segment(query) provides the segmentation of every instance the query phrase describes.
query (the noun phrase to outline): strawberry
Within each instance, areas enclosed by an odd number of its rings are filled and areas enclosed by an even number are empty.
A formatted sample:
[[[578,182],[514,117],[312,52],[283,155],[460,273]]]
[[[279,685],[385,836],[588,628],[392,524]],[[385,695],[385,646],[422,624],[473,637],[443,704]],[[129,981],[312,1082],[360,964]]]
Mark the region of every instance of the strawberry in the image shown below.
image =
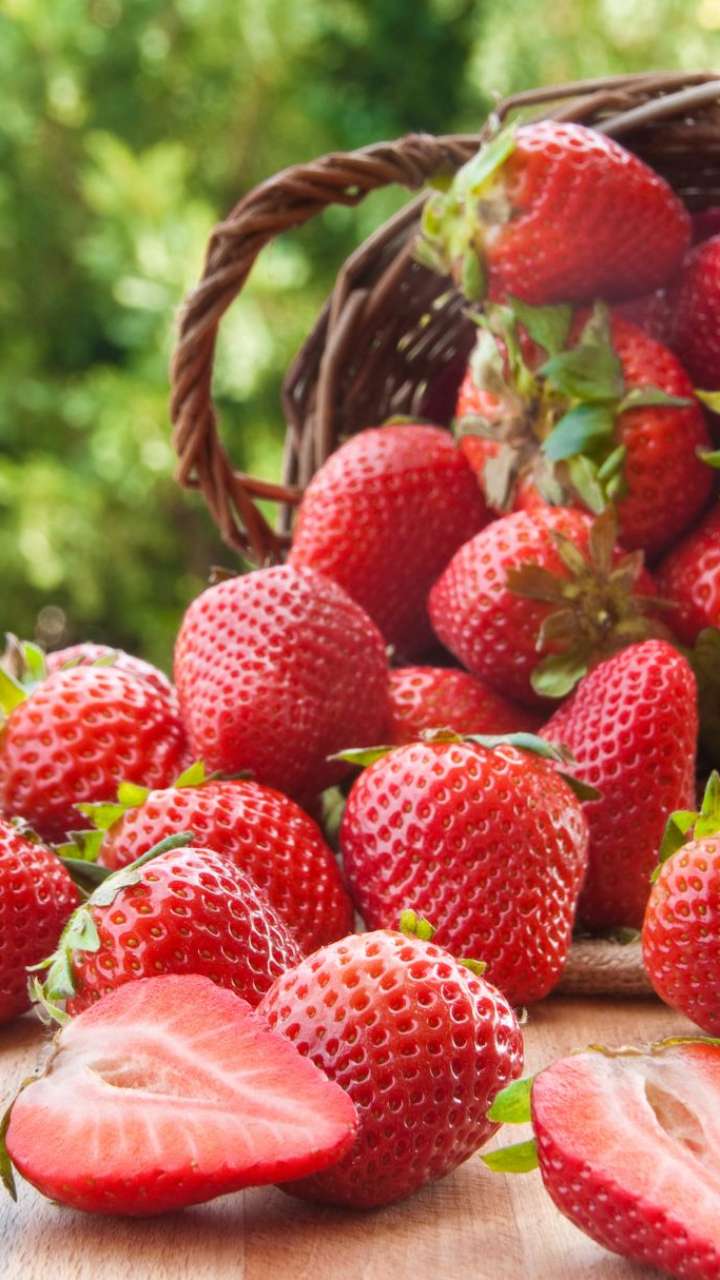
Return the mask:
[[[711,1041],[686,1037],[661,1042],[646,1049],[608,1049],[598,1046],[556,1061],[531,1081],[518,1081],[497,1097],[490,1116],[520,1122],[531,1116],[535,1139],[481,1157],[494,1170],[524,1172],[539,1164],[544,1186],[561,1212],[590,1237],[610,1250],[685,1280],[715,1280],[720,1273],[720,1191],[715,1150],[720,1102],[720,1046]]]
[[[106,877],[69,919],[55,953],[39,967],[48,970],[43,983],[35,983],[35,995],[53,1012],[59,1001],[65,1001],[69,1014],[77,1014],[123,983],[162,973],[199,973],[230,989],[255,1006],[278,975],[301,958],[300,948],[264,893],[247,874],[227,858],[209,848],[183,848],[191,833],[181,833],[162,842],[134,863]]]
[[[389,741],[396,746],[416,741],[423,731],[448,727],[459,734],[509,733],[537,728],[539,721],[537,714],[527,708],[512,703],[466,672],[454,669],[418,666],[395,669],[390,672],[390,702]]]
[[[340,843],[350,890],[368,929],[389,927],[408,902],[437,926],[436,941],[457,956],[477,955],[487,962],[488,977],[514,1005],[545,997],[559,979],[570,944],[578,893],[586,870],[588,833],[580,802],[552,764],[529,752],[515,748],[492,738],[464,741],[454,735],[438,735],[438,739],[395,749],[374,759],[351,787],[340,830]],[[517,737],[533,749],[547,751],[547,746],[526,734]]]
[[[489,308],[470,363],[468,377],[476,386],[474,405],[467,378],[461,391],[458,408],[475,410],[460,420],[460,430],[472,433],[461,445],[483,486],[488,505],[494,510],[533,509],[546,505],[581,505],[596,513],[615,500],[621,539],[625,547],[657,554],[689,526],[705,504],[712,489],[712,475],[697,453],[712,447],[706,421],[687,374],[671,351],[621,315],[598,303],[592,311],[573,314],[569,307],[531,308],[514,299],[510,305]]]
[[[548,508],[537,512],[519,512],[498,519],[460,549],[432,589],[429,599],[430,614],[438,637],[465,667],[504,695],[533,706],[541,696],[562,697],[587,670],[590,664],[625,644],[661,628],[653,616],[652,579],[642,569],[640,553],[625,557],[615,541],[615,527],[610,510],[593,523],[588,515],[572,509]]]
[[[720,235],[716,235],[691,249],[684,262],[682,273],[674,295],[676,313],[674,347],[697,386],[710,390],[720,390]]]
[[[485,143],[478,154],[459,170],[445,192],[433,191],[424,208],[418,256],[428,265],[449,274],[470,300],[507,292],[534,304],[628,298],[647,293],[665,283],[679,266],[690,240],[690,217],[679,198],[658,174],[612,139],[580,124],[546,120],[503,130]]]
[[[43,1194],[60,1203],[89,1212],[144,1216],[180,1209],[246,1187],[312,1175],[337,1161],[352,1143],[357,1123],[352,1102],[282,1037],[271,1032],[245,1001],[198,975],[151,977],[117,989],[60,1030],[44,1074],[21,1090],[11,1109],[6,1145],[16,1169]]]
[[[646,970],[656,992],[668,1004],[686,1015],[712,1036],[720,1035],[720,841],[720,774],[713,772],[707,785],[701,812],[693,812],[693,805],[670,816],[659,856],[660,860],[648,901],[642,929],[643,958]]]
[[[600,791],[600,797],[584,806],[590,830],[590,864],[578,906],[578,919],[591,929],[619,926],[640,927],[650,888],[650,876],[668,815],[675,809],[692,807],[698,722],[696,681],[686,660],[673,646],[660,639],[635,644],[595,667],[542,729],[542,737],[571,751],[577,776]]]
[[[336,584],[307,569],[277,566],[221,581],[194,600],[185,613],[175,648],[175,677],[193,754],[211,769],[230,773],[249,768],[258,781],[306,800],[343,776],[344,767],[326,759],[349,742],[379,740],[387,717],[387,663],[382,637],[361,607]]]
[[[684,643],[692,645],[701,630],[709,626],[720,627],[720,505],[715,505],[704,519],[674,547],[657,568],[657,588],[660,595],[675,606],[671,615],[673,629]]]
[[[154,786],[168,786],[184,765],[187,742],[173,693],[159,692],[149,681],[114,667],[81,666],[53,674],[29,692],[4,671],[0,671],[0,715],[6,713],[0,728],[0,807],[6,815],[26,818],[46,841],[59,840],[77,823],[76,802],[107,799],[122,779]]]
[[[299,508],[289,560],[292,565],[316,570],[335,580],[367,611],[390,644],[407,657],[423,653],[433,642],[426,611],[426,592],[457,549],[486,523],[489,517],[473,473],[449,434],[440,428],[424,425],[388,425],[363,431],[342,445],[322,466],[309,485]]]
[[[107,665],[145,679],[160,693],[170,697],[172,691],[172,687],[166,675],[152,664],[118,649],[102,644],[84,642],[59,650],[55,650],[44,656],[48,675],[63,669],[80,665],[84,666],[98,664]]]
[[[125,866],[177,831],[195,831],[192,844],[213,850],[231,861],[260,887],[297,941],[304,954],[347,934],[353,927],[352,906],[335,859],[315,822],[289,797],[251,780],[207,780],[202,765],[194,765],[169,788],[151,791],[144,788],[120,786],[117,804],[82,807],[100,829],[75,837],[87,849],[88,840],[99,864],[113,871]]]
[[[0,818],[0,1024],[5,1023],[30,1007],[26,969],[35,964],[55,948],[64,924],[79,900],[78,891],[56,854],[19,826]]]
[[[408,911],[406,928],[419,927],[422,938],[386,929],[353,936],[321,949],[276,981],[257,1010],[348,1095],[356,1107],[360,1126],[353,1147],[332,1169],[282,1188],[303,1198],[360,1208],[388,1204],[451,1172],[488,1140],[497,1127],[487,1119],[487,1110],[497,1091],[521,1072],[523,1053],[522,1036],[511,1008],[496,989],[437,945],[425,940],[433,931]]]

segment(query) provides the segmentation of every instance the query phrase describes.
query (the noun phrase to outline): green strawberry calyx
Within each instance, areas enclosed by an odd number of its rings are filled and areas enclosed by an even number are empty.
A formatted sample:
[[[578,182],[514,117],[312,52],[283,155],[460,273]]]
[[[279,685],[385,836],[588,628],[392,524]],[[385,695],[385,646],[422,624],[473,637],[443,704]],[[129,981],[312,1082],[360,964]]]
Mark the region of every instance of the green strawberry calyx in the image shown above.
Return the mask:
[[[488,1119],[497,1124],[525,1124],[531,1122],[531,1098],[534,1077],[525,1077],[512,1082],[497,1094],[488,1112]],[[507,1146],[481,1155],[481,1159],[491,1171],[503,1173],[523,1173],[532,1171],[538,1164],[537,1146],[534,1137],[525,1141]]]
[[[460,743],[470,743],[492,750],[506,746],[522,750],[558,765],[571,766],[576,762],[567,747],[553,744],[539,736],[528,732],[509,733],[500,735],[460,734],[448,728],[422,730],[418,738],[421,742],[433,745]],[[328,757],[333,761],[340,761],[364,768],[392,753],[405,748],[394,745],[382,745],[368,748],[351,748]],[[578,798],[584,802],[600,799],[600,794],[598,790],[563,769],[556,770]]]
[[[664,864],[684,845],[690,840],[700,840],[720,834],[720,772],[713,770],[707,782],[700,811],[679,810],[669,814],[658,854],[658,863],[652,874],[653,881],[657,879]]]
[[[615,560],[617,523],[613,507],[608,507],[593,523],[590,530],[587,556],[564,534],[552,530],[550,535],[566,573],[558,576],[537,563],[530,562],[508,572],[507,585],[517,595],[554,606],[544,619],[536,640],[536,649],[545,655],[532,673],[531,682],[534,691],[543,697],[560,698],[568,694],[592,666],[628,645],[651,637],[672,638],[668,628],[657,618],[657,612],[671,606],[659,598],[638,593],[636,589],[644,564],[643,552],[635,551]]]
[[[432,941],[436,932],[435,927],[425,918],[418,915],[413,909],[407,908],[400,913],[398,925],[399,931],[408,937],[415,937],[426,942]],[[458,963],[466,968],[476,976],[482,976],[487,968],[486,962],[471,958],[456,958]]]
[[[495,444],[497,452],[486,460],[481,478],[489,506],[502,513],[512,510],[520,481],[530,481],[550,505],[568,505],[577,500],[595,515],[626,495],[624,468],[627,449],[617,435],[621,415],[644,406],[669,409],[689,406],[692,400],[669,395],[654,385],[627,388],[620,359],[613,345],[609,309],[604,302],[596,302],[576,342],[570,345],[573,313],[568,305],[533,307],[512,296],[503,305],[487,305],[483,312],[473,317],[481,330],[469,366],[475,384],[498,402],[491,419],[463,418],[457,425],[458,434],[479,434]],[[546,358],[530,367],[523,352],[522,332]]]
[[[6,635],[6,645],[0,661],[0,669],[27,692],[46,679],[48,675],[45,652],[41,647],[33,642],[20,639],[9,631]]]
[[[423,941],[431,941],[436,931],[433,925],[425,918],[418,915],[413,909],[407,908],[400,913],[398,927],[400,932],[409,937],[416,937]]]
[[[92,909],[111,905],[120,891],[140,882],[145,865],[165,852],[187,846],[195,837],[194,832],[186,831],[167,837],[126,867],[105,876],[100,884],[95,887],[85,902],[75,910],[69,918],[60,937],[56,951],[44,960],[30,967],[28,972],[35,974],[46,970],[44,981],[34,976],[29,985],[31,998],[38,1014],[44,1021],[53,1020],[61,1025],[70,1020],[63,1003],[76,994],[73,960],[78,951],[96,952],[101,945]]]
[[[478,152],[451,177],[442,174],[431,180],[431,191],[423,210],[420,233],[414,249],[416,259],[430,269],[451,277],[469,301],[478,302],[487,292],[486,241],[509,220],[512,210],[502,178],[503,166],[516,148],[516,124],[499,129],[485,141]]]
[[[6,633],[6,647],[0,659],[0,727],[18,706],[25,702],[34,687],[46,678],[45,654],[40,647],[30,642],[20,640],[11,633]]]

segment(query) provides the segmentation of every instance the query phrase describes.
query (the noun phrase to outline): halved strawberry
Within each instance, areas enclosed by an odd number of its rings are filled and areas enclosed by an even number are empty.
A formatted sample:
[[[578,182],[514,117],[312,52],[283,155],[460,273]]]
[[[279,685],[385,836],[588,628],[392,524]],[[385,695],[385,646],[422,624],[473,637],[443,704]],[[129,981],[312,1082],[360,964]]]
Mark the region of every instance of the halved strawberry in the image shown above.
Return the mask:
[[[168,976],[137,981],[119,989],[61,1029],[45,1074],[22,1091],[12,1107],[6,1143],[9,1157],[19,1172],[49,1198],[85,1211],[142,1216],[176,1209],[252,1185],[260,1185],[313,1174],[336,1162],[354,1141],[356,1112],[348,1096],[280,1035],[271,1031],[246,1002],[201,976]]]
[[[720,1048],[717,1041],[678,1037],[644,1049],[593,1049],[558,1060],[532,1081],[518,1081],[498,1096],[489,1114],[491,1119],[521,1122],[532,1117],[535,1140],[482,1157],[495,1170],[524,1172],[539,1164],[544,1185],[560,1211],[588,1235],[607,1248],[686,1280],[717,1280],[720,1270]]]

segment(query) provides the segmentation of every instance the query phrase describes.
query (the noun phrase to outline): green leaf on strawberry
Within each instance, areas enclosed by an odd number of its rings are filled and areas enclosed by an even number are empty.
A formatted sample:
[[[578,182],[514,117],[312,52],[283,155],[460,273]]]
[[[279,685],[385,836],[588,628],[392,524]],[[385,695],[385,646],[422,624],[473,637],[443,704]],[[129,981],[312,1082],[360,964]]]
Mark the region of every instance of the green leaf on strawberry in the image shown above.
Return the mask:
[[[542,445],[542,450],[550,460],[555,462],[562,461],[594,449],[598,443],[607,441],[612,437],[615,423],[615,414],[611,405],[604,403],[594,403],[587,402],[578,404],[559,419]]]
[[[96,863],[105,832],[101,829],[89,830],[71,831],[66,842],[55,846],[55,851],[61,859],[88,863]]]
[[[667,394],[659,388],[650,386],[646,387],[634,387],[624,395],[617,409],[620,413],[641,407],[686,407],[692,404],[692,400],[687,397],[680,397]]]
[[[587,555],[567,537],[557,531],[552,532],[552,542],[568,573],[556,575],[540,564],[528,563],[507,572],[507,585],[514,594],[558,606],[542,622],[536,642],[537,651],[552,649],[542,659],[531,676],[532,689],[542,697],[560,698],[569,693],[592,665],[633,641],[667,634],[667,628],[653,615],[662,605],[663,601],[636,593],[636,585],[643,568],[642,552],[629,553],[615,560],[617,527],[614,510],[609,506],[593,523],[589,536]]]
[[[720,391],[707,391],[695,389],[695,394],[698,400],[713,412],[720,413]]]
[[[624,384],[620,362],[609,342],[607,347],[597,344],[581,344],[551,358],[541,366],[538,372],[545,377],[555,390],[564,394],[570,399],[594,404],[617,402],[623,396]]]
[[[717,835],[720,831],[720,772],[713,770],[707,782],[700,811],[679,810],[672,813],[668,818],[658,856],[658,864],[653,873],[653,879],[656,880],[661,866],[673,856],[690,838],[699,840]]]
[[[27,691],[20,683],[4,669],[0,667],[0,717],[10,715],[13,710],[27,699]]]
[[[176,788],[192,787],[201,786],[208,780],[208,776],[204,762],[205,761],[199,760],[194,762],[178,776],[174,784]]]
[[[589,458],[582,453],[567,459],[567,472],[570,483],[575,492],[589,511],[598,516],[608,506],[608,485],[603,485],[599,467]]]
[[[483,191],[515,149],[517,125],[511,124],[500,130],[480,147],[479,151],[458,171],[453,185],[462,196],[480,196]]]
[[[420,234],[413,249],[416,260],[433,270],[452,275],[469,301],[480,301],[487,291],[487,279],[482,242],[477,237],[476,209],[479,201],[486,197],[487,206],[493,206],[493,217],[502,222],[508,215],[507,198],[500,192],[494,193],[494,198],[487,198],[495,177],[515,148],[515,124],[502,129],[491,139],[447,182],[444,173],[431,182],[431,192],[422,212]]]
[[[31,641],[21,641],[12,633],[7,632],[6,637],[6,646],[0,662],[0,668],[13,678],[23,688],[29,692],[46,678],[48,673],[45,653],[41,647]]]
[[[126,803],[89,802],[85,803],[78,803],[75,807],[81,814],[89,819],[97,830],[103,832],[109,830],[111,826],[124,815],[128,807]]]
[[[391,745],[379,745],[374,747],[364,748],[351,748],[330,756],[328,760],[336,760],[355,765],[362,768],[367,767],[397,748]]]
[[[561,654],[550,654],[543,659],[534,670],[531,679],[532,689],[541,696],[552,698],[564,698],[589,670],[590,650],[584,649],[570,650]]]
[[[642,377],[642,367],[622,345],[615,347],[613,323],[606,303],[596,303],[577,341],[570,347],[572,311],[566,307],[533,307],[511,296],[508,303],[488,305],[475,321],[496,339],[495,363],[484,342],[482,359],[471,356],[468,367],[478,388],[497,400],[497,410],[487,433],[497,444],[498,456],[486,461],[482,476],[486,499],[491,508],[502,513],[512,508],[518,482],[528,481],[556,506],[577,500],[597,515],[611,502],[625,498],[627,491],[625,468],[628,447],[618,436],[627,434],[619,421],[624,413],[656,409],[675,410],[694,406],[691,397],[671,394],[651,383],[658,356],[647,351],[648,382],[627,387],[624,369],[635,382]],[[549,355],[543,363],[533,365],[526,338]],[[549,471],[555,484],[551,493],[547,477]],[[625,366],[618,351],[624,351]]]
[[[537,1145],[534,1139],[530,1139],[524,1142],[501,1148],[491,1152],[481,1153],[481,1158],[487,1168],[494,1172],[508,1174],[520,1174],[530,1172],[538,1167]]]
[[[525,1077],[512,1082],[497,1094],[488,1113],[488,1119],[501,1124],[510,1123],[524,1124],[531,1121],[531,1097],[533,1077]]]
[[[416,937],[423,941],[431,941],[435,933],[435,929],[428,920],[420,916],[412,909],[406,909],[401,912],[399,923],[399,931],[408,936]]]
[[[6,1137],[10,1121],[12,1109],[16,1098],[13,1099],[0,1120],[0,1180],[13,1201],[17,1201],[17,1194],[12,1163],[7,1150]]]
[[[702,451],[702,450],[697,453],[702,462],[714,469],[720,469],[720,450]]]
[[[532,306],[513,296],[508,299],[512,310],[532,340],[546,352],[549,357],[557,355],[564,349],[569,336],[573,313],[570,305],[559,305],[542,307]]]

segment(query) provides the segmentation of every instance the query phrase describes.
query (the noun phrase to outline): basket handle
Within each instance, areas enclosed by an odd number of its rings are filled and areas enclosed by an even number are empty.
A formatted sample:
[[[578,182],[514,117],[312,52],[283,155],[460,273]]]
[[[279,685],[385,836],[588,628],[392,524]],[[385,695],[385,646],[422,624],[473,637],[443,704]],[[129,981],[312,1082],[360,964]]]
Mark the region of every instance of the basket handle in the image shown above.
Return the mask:
[[[296,504],[302,493],[297,487],[260,481],[234,470],[219,437],[211,384],[216,335],[221,318],[242,289],[258,254],[269,241],[287,229],[299,227],[331,204],[355,206],[370,192],[395,183],[416,190],[437,172],[456,170],[479,145],[479,135],[440,137],[416,133],[391,143],[380,143],[348,153],[333,153],[311,163],[286,169],[248,193],[211,234],[201,281],[186,299],[180,316],[179,336],[171,367],[173,440],[179,458],[178,479],[182,486],[201,489],[225,542],[240,553],[249,553],[258,565],[278,558],[288,538],[274,531],[254,503],[256,497]]]

